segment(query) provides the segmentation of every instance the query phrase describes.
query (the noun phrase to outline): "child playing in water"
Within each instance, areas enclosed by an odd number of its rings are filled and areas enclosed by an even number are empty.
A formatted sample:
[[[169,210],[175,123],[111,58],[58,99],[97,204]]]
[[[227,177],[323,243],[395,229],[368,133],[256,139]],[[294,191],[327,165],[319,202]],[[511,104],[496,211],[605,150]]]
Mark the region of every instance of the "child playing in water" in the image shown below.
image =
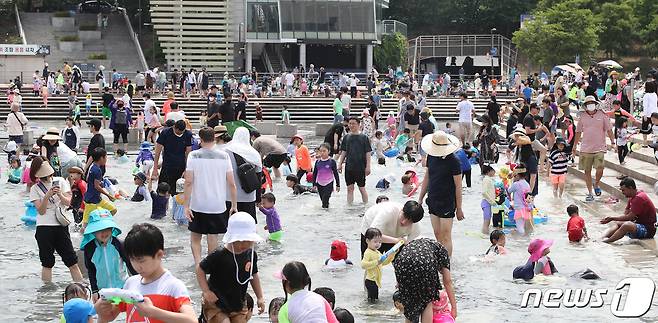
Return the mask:
[[[309,187],[304,186],[300,184],[299,183],[299,178],[295,175],[291,174],[291,175],[286,176],[286,185],[293,190],[293,194],[298,195],[306,193],[313,192],[313,190]]]
[[[164,255],[164,238],[162,232],[156,226],[146,223],[134,225],[126,237],[123,244],[125,253],[131,262],[140,264],[135,268],[139,274],[126,279],[123,289],[149,296],[144,302],[135,304],[122,303],[117,306],[106,300],[100,299],[96,302],[95,307],[99,316],[99,322],[112,322],[120,312],[127,312],[125,322],[145,322],[147,317],[151,322],[183,322],[196,322],[197,317],[191,304],[189,293],[183,282],[174,277],[171,273],[163,267],[162,262]]]
[[[396,147],[400,150],[401,154],[399,155],[402,155],[404,151],[406,154],[405,148],[407,144],[411,138],[411,133],[410,129],[406,128],[405,127],[402,134],[398,135],[396,139],[395,140],[395,147]]]
[[[266,225],[263,229],[268,230],[269,234],[268,240],[272,241],[280,241],[283,233],[278,213],[275,207],[276,199],[275,195],[271,193],[266,193],[261,196],[261,205],[259,209],[266,217]]]
[[[138,139],[137,137],[138,142],[143,142],[145,138],[145,117],[142,111],[138,111],[136,119],[134,122],[133,126],[137,131]]]
[[[381,259],[382,253],[378,250],[381,246],[382,242],[382,234],[380,230],[376,228],[368,228],[364,234],[368,247],[365,251],[361,263],[361,267],[366,271],[364,283],[368,294],[368,301],[372,303],[378,300],[379,289],[381,286],[382,266],[390,264],[394,257],[389,256],[388,258],[383,261]]]
[[[93,304],[86,300],[78,298],[75,298],[65,302],[63,308],[63,313],[61,318],[61,322],[82,322],[86,323],[91,322],[95,322],[96,312]]]
[[[281,279],[285,295],[286,295],[286,301],[279,311],[278,322],[282,323],[287,322],[321,322],[336,323],[338,322],[328,302],[321,296],[311,291],[311,279],[304,264],[300,262],[294,261],[286,264],[280,272],[276,274],[277,278]]]
[[[376,198],[376,204],[379,204],[380,203],[389,201],[389,198],[385,195],[381,195]]]
[[[282,297],[276,297],[270,301],[268,308],[268,313],[269,321],[272,323],[278,323],[278,315],[279,311],[285,302],[285,299]]]
[[[548,157],[550,178],[553,185],[553,195],[557,198],[562,198],[566,182],[568,163],[571,157],[569,152],[566,150],[567,144],[563,138],[558,138]]]
[[[514,181],[510,186],[508,190],[509,195],[513,197],[514,218],[517,230],[520,234],[525,235],[526,233],[526,222],[531,219],[531,210],[530,210],[526,200],[526,195],[531,192],[530,186],[529,185],[525,178],[526,169],[524,163],[519,163],[513,171],[513,179]],[[528,223],[530,227],[533,223]]]
[[[344,241],[340,240],[334,240],[331,245],[330,258],[325,261],[325,265],[329,268],[335,269],[336,268],[344,268],[349,265],[353,265],[352,261],[348,260],[348,254],[347,245]]]
[[[455,133],[455,132],[453,128],[452,130],[451,123],[447,122],[445,125],[445,133],[450,135],[454,135]]]
[[[413,148],[411,147],[404,147],[404,153],[399,156],[398,155],[398,159],[403,161],[404,162],[411,163],[416,162],[416,160],[413,155]]]
[[[493,230],[489,237],[491,244],[487,251],[484,255],[494,254],[498,255],[499,254],[505,254],[505,248],[504,250],[506,239],[505,233],[501,230]]]
[[[157,192],[152,191],[152,181],[148,181],[148,190],[150,194],[152,202],[151,219],[160,219],[166,216],[169,205],[170,190],[170,186],[165,182],[158,183]]]
[[[62,295],[63,302],[65,304],[71,300],[78,299],[85,302],[90,302],[91,291],[89,287],[82,283],[75,282],[66,286]],[[60,322],[67,322],[65,312],[67,312],[66,308],[60,316]],[[92,309],[94,304],[89,303]],[[71,314],[71,308],[67,311]],[[69,314],[69,318],[71,317]],[[73,320],[70,321],[73,322]]]
[[[318,287],[313,290],[313,292],[322,296],[329,304],[332,310],[335,309],[336,297],[335,292],[332,288],[326,287]]]
[[[20,160],[17,156],[12,156],[10,159],[10,168],[7,170],[8,182],[14,184],[19,184],[21,183],[21,179],[23,168],[21,167]]]
[[[387,174],[385,177],[380,179],[377,183],[375,187],[380,191],[384,191],[390,188],[390,186],[395,180],[395,176],[392,174]]]
[[[137,157],[135,162],[135,166],[140,168],[140,171],[146,174],[150,174],[150,172],[154,162],[154,158],[151,149],[152,145],[148,141],[144,141],[140,146],[140,150]]]
[[[254,248],[256,242],[263,241],[257,232],[255,220],[247,212],[237,212],[229,217],[227,231],[223,238],[224,246],[218,248],[201,261],[196,268],[196,275],[197,281],[202,291],[202,312],[207,322],[225,322],[233,320],[240,322],[246,321],[247,308],[246,304],[247,284],[250,284],[256,294],[259,313],[264,311],[264,300],[258,270],[258,257]]]
[[[295,157],[297,164],[297,176],[300,180],[306,173],[310,173],[312,171],[311,166],[311,157],[308,149],[303,143],[303,139],[300,135],[296,135],[291,138],[292,143],[295,147]]]
[[[131,201],[136,202],[147,201],[147,202],[151,200],[150,194],[146,187],[147,177],[143,172],[139,172],[134,175],[134,183],[137,187],[133,195],[130,200]]]
[[[482,197],[481,206],[483,213],[483,219],[482,233],[486,235],[489,233],[489,226],[491,221],[492,215],[492,206],[497,205],[496,200],[496,190],[494,180],[496,173],[494,169],[489,165],[482,165],[482,172],[484,175],[482,182]]]
[[[117,163],[120,164],[125,164],[129,162],[129,159],[127,155],[126,156],[126,151],[122,149],[117,149],[115,157],[117,159]]]
[[[179,178],[176,182],[176,192],[179,192],[174,197],[172,205],[172,216],[175,222],[179,225],[188,225],[189,221],[186,216],[184,212],[184,208],[185,192],[184,193],[185,185],[185,178]]]
[[[618,155],[618,159],[621,166],[625,164],[625,159],[629,152],[628,142],[631,138],[633,134],[628,128],[629,120],[625,117],[620,117],[618,122],[618,126],[616,130],[616,142]]]
[[[383,153],[387,145],[386,141],[383,137],[383,135],[382,131],[378,130],[375,133],[375,138],[373,141],[373,145],[375,148],[376,155],[378,162],[379,165],[385,165],[386,163],[385,156]]]
[[[572,204],[567,207],[567,213],[570,218],[567,225],[567,229],[569,241],[574,242],[580,242],[584,236],[587,241],[589,238],[585,226],[585,222],[579,215],[579,210],[577,206]]]
[[[122,242],[117,238],[121,231],[114,221],[112,216],[109,211],[99,208],[89,214],[89,221],[84,233],[82,241],[79,248],[84,251],[84,260],[89,276],[92,293],[94,293],[94,299],[97,299],[97,293],[100,289],[107,288],[122,288],[127,278],[136,273],[124,251]]]
[[[554,275],[557,271],[552,261],[548,256],[550,252],[550,248],[553,244],[553,240],[535,239],[528,245],[528,251],[530,254],[529,262],[534,262],[534,274]]]
[[[319,194],[322,204],[322,208],[327,209],[329,206],[329,200],[334,189],[334,181],[336,184],[336,191],[340,192],[340,181],[337,166],[335,159],[329,157],[329,153],[331,150],[330,144],[324,143],[320,145],[319,152],[319,157],[315,163],[312,182]]]

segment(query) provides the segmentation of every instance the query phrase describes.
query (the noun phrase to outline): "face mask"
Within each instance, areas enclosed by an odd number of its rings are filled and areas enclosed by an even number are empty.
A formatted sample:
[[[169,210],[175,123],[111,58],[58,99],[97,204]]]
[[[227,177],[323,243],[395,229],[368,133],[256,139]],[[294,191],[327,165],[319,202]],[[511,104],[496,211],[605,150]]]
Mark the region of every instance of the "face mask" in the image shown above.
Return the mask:
[[[594,104],[587,104],[586,107],[587,111],[591,111],[590,112],[595,110],[596,109],[596,105]]]

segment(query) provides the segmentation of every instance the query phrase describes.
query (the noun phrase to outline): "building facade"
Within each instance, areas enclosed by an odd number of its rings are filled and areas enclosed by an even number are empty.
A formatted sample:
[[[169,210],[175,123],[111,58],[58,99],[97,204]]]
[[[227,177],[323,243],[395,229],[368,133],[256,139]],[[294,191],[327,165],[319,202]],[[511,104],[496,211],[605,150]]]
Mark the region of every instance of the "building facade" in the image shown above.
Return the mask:
[[[238,71],[249,70],[254,67],[261,71],[277,72],[298,66],[335,64],[329,67],[371,71],[372,67],[373,46],[378,44],[382,31],[382,10],[388,6],[388,0],[222,0],[150,0],[152,22],[170,68],[196,68],[205,67],[212,71]]]

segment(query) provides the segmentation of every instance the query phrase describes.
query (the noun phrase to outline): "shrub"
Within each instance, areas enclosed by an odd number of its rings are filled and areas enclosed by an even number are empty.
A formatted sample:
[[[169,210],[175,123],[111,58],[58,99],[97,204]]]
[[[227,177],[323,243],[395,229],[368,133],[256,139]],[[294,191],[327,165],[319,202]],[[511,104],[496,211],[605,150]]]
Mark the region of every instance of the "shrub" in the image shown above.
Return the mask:
[[[60,41],[67,42],[79,41],[80,40],[78,36],[76,35],[71,35],[69,36],[64,36],[59,39]]]
[[[93,53],[88,56],[88,59],[103,60],[107,59],[107,55],[104,53]]]
[[[68,11],[58,11],[53,14],[54,17],[70,17],[70,12]]]
[[[86,25],[81,25],[79,26],[79,30],[84,31],[96,31],[97,29],[97,25],[95,24],[84,24]]]

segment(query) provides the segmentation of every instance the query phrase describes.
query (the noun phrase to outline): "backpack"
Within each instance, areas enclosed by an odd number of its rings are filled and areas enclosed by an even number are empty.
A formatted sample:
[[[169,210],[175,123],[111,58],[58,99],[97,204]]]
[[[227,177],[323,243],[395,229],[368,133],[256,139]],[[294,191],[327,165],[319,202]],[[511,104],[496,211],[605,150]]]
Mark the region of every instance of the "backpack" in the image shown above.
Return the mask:
[[[261,187],[261,181],[254,165],[248,162],[241,156],[237,154],[233,153],[237,166],[237,173],[239,181],[241,187],[246,193],[250,193]]]

